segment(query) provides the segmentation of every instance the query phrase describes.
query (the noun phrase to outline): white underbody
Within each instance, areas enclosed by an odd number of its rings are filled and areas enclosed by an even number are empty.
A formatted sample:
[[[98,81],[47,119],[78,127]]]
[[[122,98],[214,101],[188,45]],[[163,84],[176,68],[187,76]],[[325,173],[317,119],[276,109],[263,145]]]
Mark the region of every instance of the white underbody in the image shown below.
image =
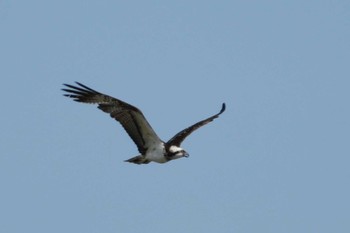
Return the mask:
[[[147,151],[145,157],[147,160],[159,163],[164,163],[169,161],[169,159],[168,159],[164,156],[166,152],[165,149],[164,143],[162,142],[160,143],[154,143]],[[175,146],[171,146],[170,149],[171,152],[175,152],[181,150],[182,150],[182,148]],[[179,158],[175,156],[173,159]]]
[[[165,150],[164,143],[159,143],[155,144],[152,144],[154,145],[147,150],[145,158],[150,161],[156,162],[159,163],[164,163],[168,161],[165,157],[164,154],[165,154]]]

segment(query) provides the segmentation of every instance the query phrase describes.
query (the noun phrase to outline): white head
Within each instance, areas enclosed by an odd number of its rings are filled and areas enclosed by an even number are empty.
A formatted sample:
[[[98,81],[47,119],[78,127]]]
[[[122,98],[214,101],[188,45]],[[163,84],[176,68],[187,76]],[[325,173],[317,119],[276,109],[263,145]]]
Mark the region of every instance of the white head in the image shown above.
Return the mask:
[[[168,152],[168,158],[172,160],[184,157],[189,157],[189,155],[183,148],[173,145],[169,147]]]

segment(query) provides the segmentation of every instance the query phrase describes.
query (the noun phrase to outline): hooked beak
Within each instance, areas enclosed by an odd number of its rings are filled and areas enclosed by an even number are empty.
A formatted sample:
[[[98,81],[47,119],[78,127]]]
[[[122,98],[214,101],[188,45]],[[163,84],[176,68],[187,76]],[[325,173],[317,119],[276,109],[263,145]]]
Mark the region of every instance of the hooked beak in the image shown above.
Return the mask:
[[[186,152],[185,151],[184,157],[188,158],[189,156],[190,155]]]

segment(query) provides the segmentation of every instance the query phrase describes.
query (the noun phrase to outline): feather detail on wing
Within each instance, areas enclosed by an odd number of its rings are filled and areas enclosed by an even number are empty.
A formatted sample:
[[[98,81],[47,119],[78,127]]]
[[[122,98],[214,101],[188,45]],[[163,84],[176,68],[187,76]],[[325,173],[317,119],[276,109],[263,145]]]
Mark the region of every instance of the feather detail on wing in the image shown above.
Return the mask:
[[[226,107],[224,102],[220,111],[220,112],[206,119],[196,123],[189,127],[183,130],[178,133],[172,138],[167,142],[167,144],[172,145],[180,146],[184,139],[188,136],[193,132],[199,128],[207,124],[212,121],[225,111]]]
[[[107,113],[121,124],[130,137],[136,145],[140,153],[144,155],[147,149],[151,143],[162,143],[161,141],[148,122],[141,111],[137,108],[127,103],[113,97],[103,94],[92,89],[78,82],[75,83],[80,87],[67,84],[63,84],[70,89],[61,89],[69,94],[64,94],[64,96],[72,98],[78,102],[94,104],[98,104],[98,108]]]

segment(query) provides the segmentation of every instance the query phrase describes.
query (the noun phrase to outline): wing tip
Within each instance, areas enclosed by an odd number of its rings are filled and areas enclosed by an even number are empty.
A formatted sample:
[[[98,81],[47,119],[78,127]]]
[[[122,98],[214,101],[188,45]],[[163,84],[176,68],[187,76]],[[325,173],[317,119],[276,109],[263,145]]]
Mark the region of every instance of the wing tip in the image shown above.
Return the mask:
[[[224,103],[222,103],[222,107],[219,113],[217,114],[219,115],[223,113],[226,109],[226,104]]]

